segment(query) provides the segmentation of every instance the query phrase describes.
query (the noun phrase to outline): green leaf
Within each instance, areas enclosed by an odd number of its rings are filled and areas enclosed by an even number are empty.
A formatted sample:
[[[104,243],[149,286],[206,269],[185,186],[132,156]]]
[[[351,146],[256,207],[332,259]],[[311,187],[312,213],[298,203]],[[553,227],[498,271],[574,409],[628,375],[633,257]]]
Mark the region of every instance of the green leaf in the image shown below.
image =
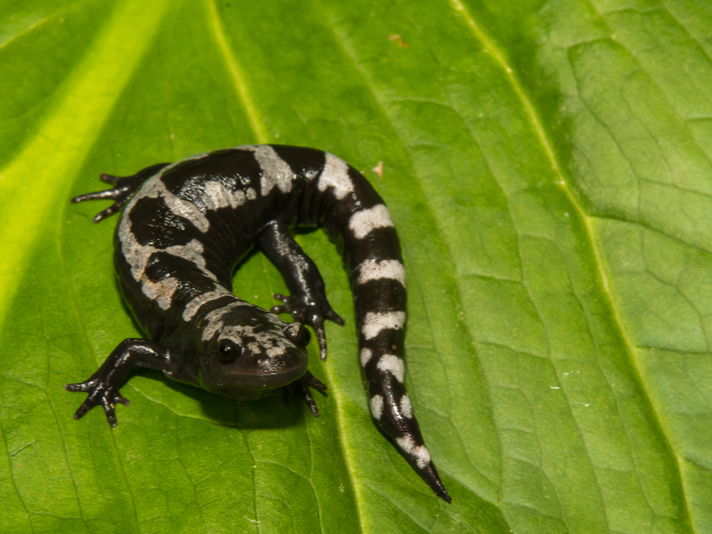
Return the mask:
[[[420,0],[409,2],[86,0],[4,0],[0,14],[0,486],[1,532],[482,532],[489,533],[712,532],[712,6],[704,0]],[[370,417],[359,370],[351,292],[336,249],[319,230],[297,237],[322,270],[331,302],[348,325],[328,325],[330,357],[323,365],[311,347],[312,371],[330,386],[316,420],[298,403],[285,407],[280,396],[243,404],[167,380],[158,372],[138,371],[121,390],[133,405],[117,408],[119,426],[111,430],[98,408],[77,422],[71,416],[83,399],[62,385],[86,379],[123,338],[141,336],[122,303],[112,269],[112,220],[92,226],[91,219],[106,203],[68,204],[73,195],[100,189],[99,172],[127,175],[151,164],[254,141],[312,146],[333,152],[363,171],[388,203],[402,239],[409,285],[407,384],[430,451],[453,498],[451,506],[438,500],[376,428]],[[275,267],[256,252],[236,272],[238,295],[267,308],[286,287]],[[371,169],[383,162],[382,178]]]

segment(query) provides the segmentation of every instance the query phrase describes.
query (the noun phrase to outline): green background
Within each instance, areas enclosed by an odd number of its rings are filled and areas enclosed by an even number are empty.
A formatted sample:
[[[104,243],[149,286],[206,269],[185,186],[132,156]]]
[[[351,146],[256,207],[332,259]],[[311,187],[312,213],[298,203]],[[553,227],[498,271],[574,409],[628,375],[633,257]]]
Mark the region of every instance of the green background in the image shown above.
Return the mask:
[[[0,532],[256,532],[711,533],[712,521],[712,3],[705,0],[429,0],[407,1],[79,0],[0,0],[0,503]],[[116,218],[93,226],[89,219],[107,203],[68,204],[73,195],[102,188],[98,173],[131,174],[148,165],[225,147],[261,141],[311,146],[334,152],[365,173],[389,206],[402,239],[409,285],[407,384],[429,448],[454,503],[437,499],[373,425],[360,377],[350,289],[337,252],[321,231],[298,235],[322,271],[331,303],[347,322],[344,329],[329,323],[330,358],[322,365],[311,346],[312,372],[330,386],[317,420],[300,404],[284,406],[280,395],[254,403],[238,403],[168,381],[157,372],[138,371],[121,390],[133,405],[117,408],[119,426],[111,430],[98,409],[76,422],[71,416],[84,397],[61,387],[87,378],[121,339],[140,335],[121,303],[112,268],[112,233]],[[237,294],[268,308],[285,286],[276,268],[256,253],[237,272]],[[383,161],[382,178],[370,170]]]

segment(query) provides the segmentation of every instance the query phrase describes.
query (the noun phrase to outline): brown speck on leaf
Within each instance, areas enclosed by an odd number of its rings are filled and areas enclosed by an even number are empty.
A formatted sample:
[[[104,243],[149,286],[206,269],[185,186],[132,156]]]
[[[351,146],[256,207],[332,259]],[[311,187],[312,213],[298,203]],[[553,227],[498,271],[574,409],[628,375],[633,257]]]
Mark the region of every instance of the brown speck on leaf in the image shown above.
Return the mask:
[[[383,162],[379,161],[378,165],[375,167],[371,169],[374,173],[378,175],[379,179],[383,177]]]
[[[388,36],[390,41],[395,41],[399,46],[405,48],[409,48],[410,44],[406,42],[402,39],[400,35],[396,34]]]

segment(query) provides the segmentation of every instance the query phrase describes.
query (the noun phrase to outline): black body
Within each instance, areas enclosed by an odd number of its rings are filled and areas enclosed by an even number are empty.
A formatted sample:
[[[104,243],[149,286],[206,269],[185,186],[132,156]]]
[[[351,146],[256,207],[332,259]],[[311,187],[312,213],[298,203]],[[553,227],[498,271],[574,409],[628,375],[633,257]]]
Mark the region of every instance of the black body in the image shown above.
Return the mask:
[[[112,426],[116,425],[115,402],[128,403],[118,391],[134,364],[161,370],[169,377],[239,400],[256,399],[279,387],[297,388],[315,416],[319,413],[308,388],[327,389],[307,371],[309,332],[299,323],[309,323],[315,328],[322,360],[326,357],[325,318],[344,324],[326,300],[324,284],[316,266],[288,233],[290,226],[322,226],[339,246],[352,279],[361,360],[367,381],[372,415],[418,473],[442,499],[451,502],[426,449],[404,383],[404,345],[406,301],[405,275],[397,233],[383,201],[363,176],[336,156],[313,149],[272,145],[248,145],[192,157],[173,164],[157,164],[127,178],[102,175],[115,188],[74,198],[73,202],[109,198],[116,202],[95,217],[95,223],[125,207],[115,233],[115,263],[124,298],[151,340],[128,339],[119,344],[96,373],[84,383],[66,385],[67,390],[90,393],[75,415],[76,419],[101,403]],[[267,311],[240,300],[232,292],[231,276],[235,265],[257,244],[281,270],[292,296],[274,295],[284,303]],[[296,321],[288,325],[274,313],[290,312]]]

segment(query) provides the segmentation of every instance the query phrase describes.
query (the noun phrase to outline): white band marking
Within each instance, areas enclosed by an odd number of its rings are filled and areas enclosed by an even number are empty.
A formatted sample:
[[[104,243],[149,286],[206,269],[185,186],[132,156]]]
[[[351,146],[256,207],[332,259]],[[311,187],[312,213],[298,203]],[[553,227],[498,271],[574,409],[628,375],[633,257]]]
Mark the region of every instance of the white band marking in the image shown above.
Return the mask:
[[[202,333],[201,339],[206,342],[210,340],[215,334],[219,330],[224,326],[222,319],[223,316],[232,310],[246,303],[239,301],[236,296],[236,301],[225,306],[212,311],[204,318],[207,324]]]
[[[403,264],[397,260],[384,260],[380,261],[367,261],[363,263],[358,267],[359,273],[357,280],[357,284],[362,284],[372,280],[387,279],[391,279],[399,281],[405,288],[405,270]]]
[[[326,152],[326,159],[324,168],[319,178],[317,185],[319,191],[323,192],[329,187],[333,188],[333,193],[337,200],[340,200],[353,191],[353,184],[348,174],[348,164],[339,158]]]
[[[417,466],[421,469],[425,468],[431,461],[431,458],[425,445],[416,446],[414,440],[409,436],[396,438],[396,441],[401,448],[408,454],[415,458]]]
[[[360,353],[360,360],[362,367],[365,367],[371,359],[373,355],[371,349],[365,348],[363,348]]]
[[[402,329],[404,325],[406,316],[405,312],[395,312],[379,313],[367,312],[361,331],[366,339],[367,340],[374,338],[384,329]]]
[[[401,412],[403,416],[409,419],[413,419],[413,410],[411,401],[407,393],[404,393],[401,399],[400,406]]]
[[[398,382],[403,383],[404,379],[405,368],[403,360],[397,356],[389,354],[384,354],[377,363],[377,368],[384,373],[389,372],[395,377]]]
[[[370,399],[370,407],[372,414],[375,419],[380,420],[383,410],[383,404],[384,400],[381,395],[376,395]]]
[[[209,181],[204,184],[204,191],[203,193],[206,210],[214,210],[222,208],[230,207],[234,209],[244,204],[246,199],[244,192],[240,190],[232,191],[228,190],[223,184],[217,181]]]
[[[186,306],[182,315],[183,321],[188,322],[191,320],[200,307],[209,302],[228,296],[235,296],[220,285],[216,290],[200,294],[189,302]]]
[[[349,227],[357,239],[362,239],[374,230],[378,228],[393,227],[394,225],[389,212],[384,204],[380,204],[368,209],[364,209],[353,214],[349,222]]]
[[[129,213],[132,209],[136,202],[143,198],[162,198],[165,204],[172,213],[189,221],[195,225],[202,232],[207,232],[210,226],[209,222],[205,216],[195,204],[180,198],[175,195],[167,189],[161,178],[165,170],[146,181],[139,191],[131,200],[124,210],[124,213]]]
[[[203,244],[194,239],[185,245],[175,245],[162,249],[149,245],[143,246],[139,244],[132,230],[128,212],[124,212],[121,219],[118,233],[123,255],[130,267],[132,277],[141,284],[141,291],[150,299],[155,300],[161,309],[166,310],[171,306],[172,298],[178,286],[178,278],[167,276],[158,282],[153,282],[146,277],[145,270],[149,260],[153,254],[162,252],[185,259],[191,262],[209,278],[217,282],[215,275],[208,271],[203,253]]]
[[[266,197],[276,185],[283,193],[288,193],[292,189],[294,174],[291,168],[283,159],[279,157],[275,150],[270,145],[258,145],[256,146],[245,146],[244,149],[249,150],[253,152],[256,160],[262,169],[261,188],[261,196]]]

